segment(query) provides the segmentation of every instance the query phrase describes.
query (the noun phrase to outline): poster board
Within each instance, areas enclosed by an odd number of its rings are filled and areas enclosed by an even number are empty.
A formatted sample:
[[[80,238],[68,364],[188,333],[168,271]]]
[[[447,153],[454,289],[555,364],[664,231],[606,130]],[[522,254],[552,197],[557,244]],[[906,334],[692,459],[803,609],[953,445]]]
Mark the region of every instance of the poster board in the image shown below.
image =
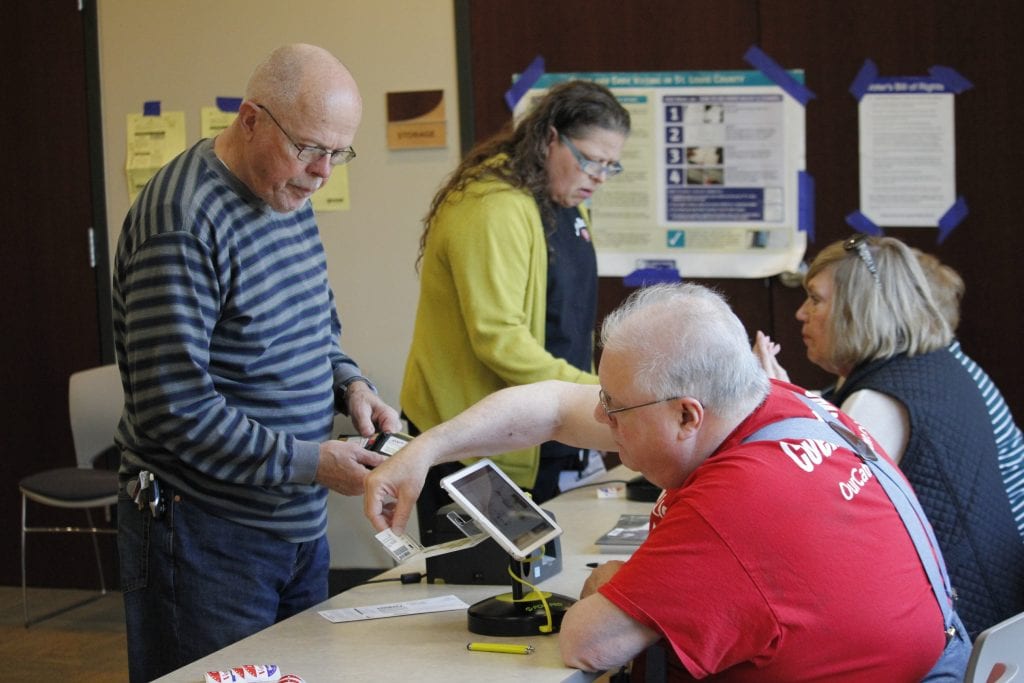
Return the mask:
[[[600,276],[623,276],[650,267],[674,267],[683,278],[700,277],[760,278],[798,269],[806,248],[806,234],[800,230],[801,212],[811,200],[806,190],[804,106],[760,71],[690,71],[684,72],[584,72],[543,74],[518,102],[513,114],[518,118],[550,87],[565,80],[586,79],[609,87],[632,117],[632,131],[622,151],[623,174],[608,180],[590,201]],[[788,74],[802,84],[803,70],[789,70]]]

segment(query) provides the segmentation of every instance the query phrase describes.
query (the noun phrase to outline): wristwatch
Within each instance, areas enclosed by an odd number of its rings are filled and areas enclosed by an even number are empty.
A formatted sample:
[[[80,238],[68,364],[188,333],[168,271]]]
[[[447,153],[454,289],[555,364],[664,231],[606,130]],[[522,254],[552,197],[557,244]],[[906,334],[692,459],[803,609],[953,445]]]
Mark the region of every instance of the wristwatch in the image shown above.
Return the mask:
[[[345,380],[340,387],[341,391],[338,396],[337,407],[343,414],[348,415],[347,396],[349,387],[352,383],[357,381],[365,383],[373,392],[374,394],[378,394],[378,391],[374,384],[367,378],[360,375],[355,375]]]

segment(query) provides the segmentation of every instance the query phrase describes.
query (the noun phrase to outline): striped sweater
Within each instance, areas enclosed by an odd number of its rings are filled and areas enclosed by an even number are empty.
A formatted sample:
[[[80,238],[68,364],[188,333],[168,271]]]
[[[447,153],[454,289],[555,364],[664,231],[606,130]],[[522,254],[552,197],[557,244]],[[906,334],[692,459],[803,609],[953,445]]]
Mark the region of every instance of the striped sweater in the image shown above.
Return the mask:
[[[1015,521],[1019,532],[1024,538],[1024,437],[1015,422],[1014,418],[1001,393],[984,370],[962,351],[959,341],[955,341],[950,345],[949,350],[965,368],[977,385],[983,397],[991,421],[998,454],[1000,471],[1010,502]]]
[[[288,214],[275,213],[240,182],[214,155],[212,140],[203,140],[161,169],[140,194],[125,219],[116,254],[113,293],[115,351],[125,390],[125,409],[115,438],[123,453],[122,476],[127,477],[145,467],[207,511],[297,543],[323,535],[326,525],[326,489],[314,483],[320,442],[331,437],[336,394],[347,380],[360,375],[358,366],[339,348],[341,330],[327,276],[324,252],[310,205]]]

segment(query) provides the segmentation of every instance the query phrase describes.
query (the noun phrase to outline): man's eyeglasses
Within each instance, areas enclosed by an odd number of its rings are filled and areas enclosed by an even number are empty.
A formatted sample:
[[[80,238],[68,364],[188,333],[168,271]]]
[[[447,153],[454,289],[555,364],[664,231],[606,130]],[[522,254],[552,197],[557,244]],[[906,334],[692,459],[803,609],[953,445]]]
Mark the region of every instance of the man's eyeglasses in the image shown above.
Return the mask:
[[[622,166],[618,161],[605,164],[588,158],[581,153],[570,140],[566,135],[560,133],[559,137],[561,142],[570,150],[581,170],[589,176],[595,177],[599,177],[603,174],[607,177],[612,177],[620,174],[623,170]]]
[[[298,150],[297,157],[301,162],[308,163],[317,162],[325,157],[329,157],[330,166],[336,166],[346,164],[356,157],[356,152],[351,146],[335,150],[330,150],[317,146],[300,145],[292,137],[280,124],[268,108],[259,104],[255,104],[266,113],[294,147]]]
[[[606,416],[611,417],[612,415],[632,410],[682,398],[682,396],[675,396],[651,401],[626,407],[614,408],[610,407],[610,400],[603,387],[599,392],[599,400]]]
[[[878,289],[882,286],[876,263],[867,244],[868,235],[859,233],[844,241],[843,245],[844,251],[856,251],[858,255],[870,272]]]

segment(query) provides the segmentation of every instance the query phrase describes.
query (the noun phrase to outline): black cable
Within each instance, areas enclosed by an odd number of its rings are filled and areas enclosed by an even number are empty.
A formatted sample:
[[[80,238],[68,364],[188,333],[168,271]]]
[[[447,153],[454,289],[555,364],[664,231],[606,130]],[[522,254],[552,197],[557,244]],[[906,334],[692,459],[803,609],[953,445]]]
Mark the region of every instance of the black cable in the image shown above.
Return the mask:
[[[403,573],[400,577],[394,578],[374,579],[365,581],[356,585],[364,585],[389,582],[400,582],[403,584],[414,584],[418,583],[424,578],[425,574],[418,572],[411,572],[407,573]]]

